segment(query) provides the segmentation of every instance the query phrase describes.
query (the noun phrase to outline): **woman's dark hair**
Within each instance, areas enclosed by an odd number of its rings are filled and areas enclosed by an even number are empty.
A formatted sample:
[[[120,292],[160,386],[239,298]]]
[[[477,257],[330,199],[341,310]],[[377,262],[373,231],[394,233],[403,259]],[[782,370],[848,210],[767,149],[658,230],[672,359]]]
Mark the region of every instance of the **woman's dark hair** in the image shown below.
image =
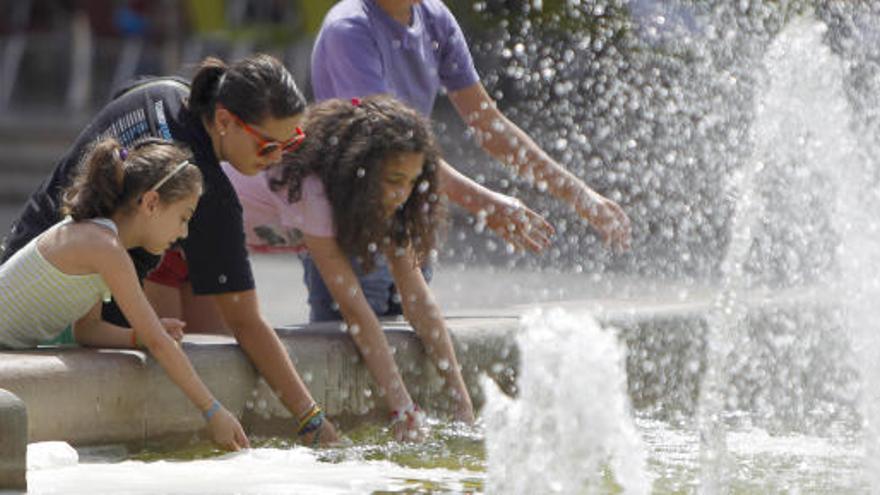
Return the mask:
[[[125,150],[115,138],[106,138],[95,143],[80,163],[79,169],[71,185],[63,192],[61,214],[70,216],[76,221],[98,217],[108,217],[121,208],[129,208],[143,193],[155,188],[163,204],[169,204],[195,193],[200,193],[202,185],[202,175],[197,166],[189,162],[193,156],[185,147],[168,141],[152,138],[141,141],[130,150]]]
[[[388,96],[373,96],[360,102],[337,99],[327,100],[309,108],[303,125],[306,137],[300,148],[284,156],[281,164],[270,174],[269,185],[274,190],[287,190],[290,203],[300,200],[303,179],[310,174],[317,174],[321,179],[332,207],[337,241],[345,253],[359,258],[362,268],[368,272],[374,265],[374,254],[389,245],[398,248],[412,247],[420,260],[424,260],[436,244],[438,228],[445,217],[436,192],[439,155],[428,121],[411,108]],[[385,215],[382,203],[383,164],[398,154],[407,152],[424,153],[424,166],[408,199],[389,219]]]
[[[246,122],[258,124],[268,117],[285,118],[301,113],[305,110],[306,102],[293,77],[280,61],[270,55],[256,54],[227,66],[221,59],[210,57],[203,60],[191,83],[191,91],[189,99],[189,108],[199,118],[209,120],[213,119],[216,105],[221,104],[231,112]]]

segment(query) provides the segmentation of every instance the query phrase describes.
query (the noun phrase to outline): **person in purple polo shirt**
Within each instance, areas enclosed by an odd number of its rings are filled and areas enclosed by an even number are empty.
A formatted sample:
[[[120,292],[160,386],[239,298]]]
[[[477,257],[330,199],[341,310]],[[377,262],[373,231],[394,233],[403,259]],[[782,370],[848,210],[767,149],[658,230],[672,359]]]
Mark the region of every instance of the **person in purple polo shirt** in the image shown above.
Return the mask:
[[[461,118],[474,129],[480,146],[495,158],[510,166],[517,175],[528,177],[558,199],[570,205],[600,233],[606,245],[618,249],[629,249],[630,223],[628,217],[616,203],[596,192],[550,157],[523,131],[503,115],[480,82],[462,30],[448,8],[439,0],[341,0],[326,15],[312,53],[312,83],[316,101],[337,98],[363,97],[375,94],[391,94],[429,117],[438,93],[444,88]],[[514,198],[486,189],[458,172],[445,161],[441,161],[441,188],[450,200],[485,219],[486,225],[503,238],[518,247],[538,251],[549,245],[553,229],[543,218]],[[397,315],[400,310],[394,299],[394,288],[388,269],[380,265],[374,272],[361,275],[361,281],[373,309],[380,315]],[[306,257],[304,264],[312,321],[340,319],[329,293],[313,263]]]

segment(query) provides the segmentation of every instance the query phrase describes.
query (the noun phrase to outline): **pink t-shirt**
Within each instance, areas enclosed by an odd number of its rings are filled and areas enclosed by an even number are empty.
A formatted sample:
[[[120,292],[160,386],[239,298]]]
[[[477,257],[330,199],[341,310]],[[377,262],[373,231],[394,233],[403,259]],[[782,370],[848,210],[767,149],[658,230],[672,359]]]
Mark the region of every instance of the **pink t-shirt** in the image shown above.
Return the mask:
[[[244,211],[244,223],[248,248],[255,252],[300,252],[305,250],[303,234],[320,237],[335,237],[332,215],[332,206],[327,198],[320,178],[314,175],[307,176],[303,181],[300,200],[289,204],[286,190],[273,191],[269,188],[266,175],[262,173],[254,176],[243,175],[228,163],[222,162],[221,166],[235,188]]]

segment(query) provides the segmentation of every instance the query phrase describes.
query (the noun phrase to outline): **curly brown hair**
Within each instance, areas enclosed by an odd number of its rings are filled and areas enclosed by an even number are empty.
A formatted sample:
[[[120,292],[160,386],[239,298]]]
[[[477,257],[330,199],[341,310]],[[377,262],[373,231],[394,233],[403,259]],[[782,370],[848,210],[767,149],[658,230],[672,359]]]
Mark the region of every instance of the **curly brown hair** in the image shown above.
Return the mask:
[[[375,265],[375,254],[383,248],[412,248],[420,261],[426,259],[437,242],[440,229],[445,223],[445,213],[437,193],[437,178],[440,156],[428,121],[414,110],[389,96],[379,95],[360,100],[329,99],[308,108],[303,128],[307,136],[300,148],[284,156],[281,163],[269,176],[269,186],[273,191],[286,190],[291,203],[300,200],[303,179],[313,173],[322,179],[332,209],[337,241],[345,253],[356,258],[364,271],[369,272]],[[384,164],[395,155],[408,152],[425,154],[424,166],[408,199],[389,219],[384,212],[382,205],[382,181]]]

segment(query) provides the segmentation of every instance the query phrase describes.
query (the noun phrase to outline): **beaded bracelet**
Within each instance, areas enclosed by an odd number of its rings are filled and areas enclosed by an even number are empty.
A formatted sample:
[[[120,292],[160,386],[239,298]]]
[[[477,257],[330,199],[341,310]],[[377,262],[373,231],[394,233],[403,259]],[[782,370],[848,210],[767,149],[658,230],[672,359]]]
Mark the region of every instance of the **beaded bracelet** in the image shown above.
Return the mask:
[[[401,410],[393,410],[390,415],[391,417],[391,424],[392,426],[398,423],[403,422],[409,420],[416,420],[418,415],[421,411],[419,407],[415,402],[411,402],[409,406]]]
[[[220,409],[221,405],[218,400],[214,399],[210,407],[206,410],[202,412],[203,418],[204,416],[205,421],[210,421],[214,414]]]
[[[298,436],[302,436],[317,430],[323,423],[325,416],[324,412],[322,411],[320,407],[313,403],[310,409],[300,418],[297,433]]]

